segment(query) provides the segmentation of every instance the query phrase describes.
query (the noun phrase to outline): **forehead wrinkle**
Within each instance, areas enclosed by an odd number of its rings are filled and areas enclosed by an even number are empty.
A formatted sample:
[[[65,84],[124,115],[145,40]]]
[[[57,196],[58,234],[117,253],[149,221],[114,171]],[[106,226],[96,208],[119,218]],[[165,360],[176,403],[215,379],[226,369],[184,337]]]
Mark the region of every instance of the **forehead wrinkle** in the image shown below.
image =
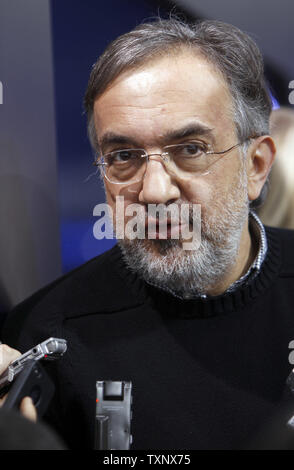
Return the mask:
[[[118,103],[119,104],[113,104],[106,106],[109,108],[123,108],[129,109],[129,108],[146,110],[149,109],[154,109],[159,108],[165,105],[167,104],[165,103],[164,105],[162,104],[154,105],[150,106],[135,104],[129,104],[131,103],[126,104],[122,104]]]
[[[174,110],[169,109],[168,106],[175,105],[178,107],[178,103],[179,102],[170,100],[168,101],[166,100],[162,102],[150,105],[144,104],[135,103],[133,104],[129,102],[127,104],[119,103],[112,103],[112,104],[106,106],[110,109],[113,108],[118,109],[116,108],[121,108],[122,110],[131,108],[132,109],[152,110],[152,109],[156,110],[158,109],[169,112],[174,112]],[[182,110],[178,110],[179,113]]]

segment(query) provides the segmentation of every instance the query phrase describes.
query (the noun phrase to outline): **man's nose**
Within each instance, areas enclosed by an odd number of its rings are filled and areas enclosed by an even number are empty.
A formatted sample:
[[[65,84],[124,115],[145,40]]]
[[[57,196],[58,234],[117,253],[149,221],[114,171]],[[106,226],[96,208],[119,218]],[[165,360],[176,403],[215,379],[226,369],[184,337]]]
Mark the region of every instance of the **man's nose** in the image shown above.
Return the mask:
[[[158,204],[162,203],[165,204],[170,203],[180,198],[180,190],[173,177],[169,174],[160,158],[154,160],[153,157],[147,163],[146,171],[143,179],[142,186],[139,196],[139,201],[146,204]]]

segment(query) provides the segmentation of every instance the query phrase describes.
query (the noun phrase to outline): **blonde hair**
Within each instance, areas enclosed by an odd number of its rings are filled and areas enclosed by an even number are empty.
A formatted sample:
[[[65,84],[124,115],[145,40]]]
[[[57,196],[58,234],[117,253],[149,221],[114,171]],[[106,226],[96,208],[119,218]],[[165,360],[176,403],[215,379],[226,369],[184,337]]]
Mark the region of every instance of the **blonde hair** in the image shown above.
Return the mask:
[[[268,194],[265,203],[256,211],[264,224],[277,227],[294,229],[294,110],[287,107],[282,107],[272,111],[270,118],[270,132],[275,141],[277,152],[275,161],[273,165],[269,179],[269,183]]]

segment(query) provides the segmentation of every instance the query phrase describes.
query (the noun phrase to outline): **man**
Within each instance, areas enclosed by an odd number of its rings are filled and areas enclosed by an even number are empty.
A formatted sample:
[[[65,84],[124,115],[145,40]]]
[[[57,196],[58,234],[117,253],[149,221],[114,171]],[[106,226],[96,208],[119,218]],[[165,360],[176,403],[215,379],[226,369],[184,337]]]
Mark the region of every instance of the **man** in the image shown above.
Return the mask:
[[[95,384],[97,380],[131,380],[133,387],[132,449],[232,449],[244,447],[264,425],[279,405],[290,369],[288,346],[294,335],[293,298],[294,255],[292,246],[293,232],[264,228],[248,207],[261,196],[275,153],[274,142],[268,134],[268,120],[272,105],[264,82],[262,59],[255,43],[235,27],[215,21],[204,21],[191,27],[176,20],[158,21],[144,24],[110,44],[93,68],[85,98],[90,137],[105,186],[107,202],[114,214],[119,203],[123,202],[123,227],[114,220],[115,230],[120,233],[131,221],[130,206],[143,207],[144,218],[136,224],[139,234],[145,229],[145,237],[118,236],[118,245],[42,290],[20,305],[10,316],[4,328],[4,340],[23,351],[51,335],[68,340],[68,353],[48,369],[55,381],[57,390],[48,419],[72,448],[94,448]],[[169,209],[189,207],[181,220],[167,210],[161,219],[148,210],[156,205]],[[194,220],[201,206],[201,244],[195,233]]]

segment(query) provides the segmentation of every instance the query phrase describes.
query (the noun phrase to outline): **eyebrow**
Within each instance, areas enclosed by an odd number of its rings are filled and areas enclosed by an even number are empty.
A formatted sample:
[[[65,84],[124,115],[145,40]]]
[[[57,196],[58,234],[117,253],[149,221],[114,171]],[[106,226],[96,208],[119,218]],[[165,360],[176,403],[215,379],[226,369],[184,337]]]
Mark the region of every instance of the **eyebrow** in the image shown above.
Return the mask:
[[[124,135],[117,134],[111,131],[108,131],[103,135],[99,144],[101,148],[102,148],[108,145],[119,144],[130,144],[136,146],[136,143],[134,139],[128,136]]]
[[[212,141],[214,142],[213,129],[206,126],[200,123],[193,123],[180,127],[182,128],[167,131],[162,137],[162,140],[170,142],[184,138],[194,136],[205,136],[209,135],[212,137]],[[139,145],[131,136],[117,134],[111,131],[107,131],[102,137],[100,143],[100,147],[103,148],[108,145],[112,145],[116,144],[123,145],[127,144],[135,147]]]
[[[165,139],[171,141],[193,136],[197,135],[198,136],[204,136],[211,135],[213,141],[214,141],[213,130],[213,128],[209,128],[209,127],[200,123],[192,123],[178,129],[172,130],[167,132],[164,136]]]

